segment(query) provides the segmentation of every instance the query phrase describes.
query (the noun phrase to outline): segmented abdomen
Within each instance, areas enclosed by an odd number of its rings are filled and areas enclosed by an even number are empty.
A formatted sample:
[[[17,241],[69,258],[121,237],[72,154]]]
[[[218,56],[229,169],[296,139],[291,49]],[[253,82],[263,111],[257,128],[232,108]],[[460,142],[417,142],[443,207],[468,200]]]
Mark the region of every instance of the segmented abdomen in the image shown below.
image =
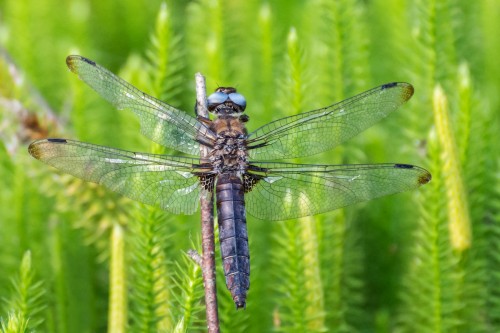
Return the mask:
[[[249,288],[249,277],[250,269],[248,240],[245,209],[243,185],[241,179],[237,175],[231,174],[221,174],[218,178],[216,188],[216,198],[219,229],[219,236],[223,266],[227,287],[230,291],[237,308],[245,307],[246,295]]]

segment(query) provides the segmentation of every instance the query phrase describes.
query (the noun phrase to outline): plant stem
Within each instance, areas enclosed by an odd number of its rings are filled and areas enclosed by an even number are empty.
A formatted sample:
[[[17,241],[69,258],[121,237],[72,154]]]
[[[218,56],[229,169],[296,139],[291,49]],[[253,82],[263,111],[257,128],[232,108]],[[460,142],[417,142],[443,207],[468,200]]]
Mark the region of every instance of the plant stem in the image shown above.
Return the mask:
[[[118,223],[114,223],[111,236],[110,289],[108,317],[108,333],[122,333],[126,331],[127,321],[127,291],[125,271],[125,241],[123,228]]]
[[[218,314],[216,286],[215,255],[214,227],[213,214],[213,194],[210,190],[202,188],[200,200],[201,212],[202,252],[202,269],[205,292],[206,314],[208,332],[213,333],[220,332],[220,328]],[[198,116],[208,118],[205,79],[199,72],[195,76],[196,83],[197,103],[197,112]],[[201,158],[204,159],[208,157],[209,152],[207,147],[201,146],[200,150]]]

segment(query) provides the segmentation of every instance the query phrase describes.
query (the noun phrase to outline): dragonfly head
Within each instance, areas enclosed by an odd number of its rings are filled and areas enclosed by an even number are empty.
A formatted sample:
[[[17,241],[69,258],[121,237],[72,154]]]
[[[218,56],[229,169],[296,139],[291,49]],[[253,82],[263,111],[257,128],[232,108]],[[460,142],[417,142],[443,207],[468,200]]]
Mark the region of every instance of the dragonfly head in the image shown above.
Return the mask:
[[[207,98],[208,110],[218,116],[230,116],[237,117],[241,116],[244,111],[246,107],[246,101],[243,95],[237,93],[235,88],[229,87],[219,87]]]

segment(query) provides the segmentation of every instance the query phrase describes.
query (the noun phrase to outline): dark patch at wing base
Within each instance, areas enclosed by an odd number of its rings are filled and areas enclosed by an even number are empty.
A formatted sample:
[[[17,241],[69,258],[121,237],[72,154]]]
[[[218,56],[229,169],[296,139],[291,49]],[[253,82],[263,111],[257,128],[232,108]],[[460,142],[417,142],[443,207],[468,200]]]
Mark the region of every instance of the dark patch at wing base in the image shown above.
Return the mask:
[[[251,191],[263,177],[258,175],[245,173],[243,176],[243,179],[244,193],[247,193]]]

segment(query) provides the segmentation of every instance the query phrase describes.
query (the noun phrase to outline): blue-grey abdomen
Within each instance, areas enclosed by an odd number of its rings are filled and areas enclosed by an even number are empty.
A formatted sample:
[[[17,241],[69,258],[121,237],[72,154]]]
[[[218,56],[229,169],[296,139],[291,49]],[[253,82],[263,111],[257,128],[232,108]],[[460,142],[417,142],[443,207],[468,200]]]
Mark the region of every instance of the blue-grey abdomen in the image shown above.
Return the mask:
[[[250,269],[248,240],[244,196],[244,190],[241,178],[236,175],[231,173],[219,175],[216,187],[216,198],[219,229],[219,234],[221,253],[226,283],[227,287],[230,291],[237,308],[245,307],[246,295],[249,288],[249,277]]]

